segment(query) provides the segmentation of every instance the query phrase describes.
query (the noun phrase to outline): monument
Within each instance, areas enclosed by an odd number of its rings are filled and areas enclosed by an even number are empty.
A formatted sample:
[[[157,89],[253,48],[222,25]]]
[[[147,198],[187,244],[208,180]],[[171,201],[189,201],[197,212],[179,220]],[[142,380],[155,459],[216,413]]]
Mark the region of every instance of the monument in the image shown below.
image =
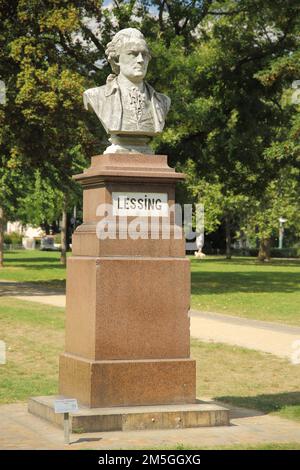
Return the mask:
[[[155,91],[144,79],[146,75],[149,61],[151,56],[144,37],[141,32],[132,28],[119,31],[107,46],[106,53],[109,62],[114,73],[108,76],[106,85],[90,89],[84,92],[84,104],[87,109],[92,109],[97,115],[110,138],[112,145],[105,150],[104,154],[109,153],[132,152],[149,154],[153,153],[148,144],[152,137],[162,132],[171,101],[168,97]]]
[[[196,363],[190,356],[190,323],[188,314],[190,298],[190,272],[189,261],[185,256],[185,240],[172,209],[175,203],[175,185],[184,179],[184,175],[169,167],[166,155],[153,155],[148,144],[152,137],[162,132],[170,105],[170,99],[152,88],[145,80],[150,54],[144,36],[136,29],[128,28],[117,33],[107,47],[106,53],[114,74],[108,77],[106,85],[87,90],[84,94],[84,105],[95,112],[109,135],[111,144],[102,155],[93,157],[90,168],[74,178],[83,186],[83,224],[76,229],[72,242],[72,256],[68,258],[67,278],[66,337],[65,352],[60,356],[59,391],[62,397],[77,398],[81,409],[73,418],[73,426],[86,431],[128,429],[148,429],[204,426],[228,424],[228,411],[222,407],[201,403],[196,398]],[[39,397],[30,400],[29,411],[56,422],[61,418],[53,414],[53,397]]]

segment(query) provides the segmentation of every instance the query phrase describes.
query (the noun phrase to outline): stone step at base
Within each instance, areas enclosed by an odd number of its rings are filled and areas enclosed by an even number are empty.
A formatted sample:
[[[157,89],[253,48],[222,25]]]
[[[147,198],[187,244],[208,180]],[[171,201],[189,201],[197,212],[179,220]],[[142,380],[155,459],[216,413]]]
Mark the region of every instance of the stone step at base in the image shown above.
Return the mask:
[[[199,400],[194,404],[165,405],[145,406],[115,407],[105,408],[87,408],[79,405],[79,410],[75,413],[70,413],[70,423],[72,431],[77,433],[96,432],[123,431],[191,428],[200,427],[225,426],[230,425],[229,416],[229,410],[223,407],[213,404],[209,404]],[[55,414],[54,409],[54,400],[68,397],[56,396],[41,396],[29,399],[28,408],[29,412],[58,426],[63,427],[64,414]]]

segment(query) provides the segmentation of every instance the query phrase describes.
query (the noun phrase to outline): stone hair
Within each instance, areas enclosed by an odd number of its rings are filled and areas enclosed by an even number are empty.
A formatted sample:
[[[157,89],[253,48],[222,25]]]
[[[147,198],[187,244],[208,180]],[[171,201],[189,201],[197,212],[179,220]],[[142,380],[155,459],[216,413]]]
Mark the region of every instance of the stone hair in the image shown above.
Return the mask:
[[[127,28],[119,31],[107,45],[105,53],[107,57],[107,59],[111,66],[113,72],[118,75],[120,71],[119,65],[117,63],[120,53],[121,48],[127,43],[132,42],[141,41],[145,42],[148,52],[150,58],[151,56],[150,51],[146,43],[144,35],[137,29],[133,28]]]

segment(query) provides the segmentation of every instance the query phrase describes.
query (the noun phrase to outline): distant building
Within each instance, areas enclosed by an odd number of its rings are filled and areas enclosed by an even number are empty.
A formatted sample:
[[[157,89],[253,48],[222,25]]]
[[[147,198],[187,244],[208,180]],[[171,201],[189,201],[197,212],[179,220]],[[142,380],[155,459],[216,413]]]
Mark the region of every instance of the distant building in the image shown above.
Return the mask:
[[[45,234],[44,230],[40,227],[34,227],[30,225],[24,225],[19,221],[12,222],[8,221],[7,224],[5,232],[8,234],[15,233],[16,233],[23,236],[27,238],[40,238],[44,236]]]

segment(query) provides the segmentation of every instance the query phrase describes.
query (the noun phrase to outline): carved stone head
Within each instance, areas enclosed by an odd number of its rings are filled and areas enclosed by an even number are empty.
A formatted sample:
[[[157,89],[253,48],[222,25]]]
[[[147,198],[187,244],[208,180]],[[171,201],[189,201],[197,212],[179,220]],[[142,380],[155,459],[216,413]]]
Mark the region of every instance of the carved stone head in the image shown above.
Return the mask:
[[[91,108],[97,115],[110,137],[109,139],[112,144],[103,153],[152,153],[149,143],[152,137],[162,132],[170,105],[170,100],[167,96],[155,91],[144,79],[146,75],[151,55],[143,34],[135,28],[127,28],[118,32],[108,44],[106,50],[106,55],[114,74],[109,75],[105,85],[89,89],[84,92],[84,104],[87,109]]]
[[[119,75],[121,74],[131,81],[137,83],[143,80],[146,75],[148,65],[151,55],[143,34],[139,30],[132,28],[127,28],[118,32],[107,46],[106,51],[106,55],[114,74]]]

